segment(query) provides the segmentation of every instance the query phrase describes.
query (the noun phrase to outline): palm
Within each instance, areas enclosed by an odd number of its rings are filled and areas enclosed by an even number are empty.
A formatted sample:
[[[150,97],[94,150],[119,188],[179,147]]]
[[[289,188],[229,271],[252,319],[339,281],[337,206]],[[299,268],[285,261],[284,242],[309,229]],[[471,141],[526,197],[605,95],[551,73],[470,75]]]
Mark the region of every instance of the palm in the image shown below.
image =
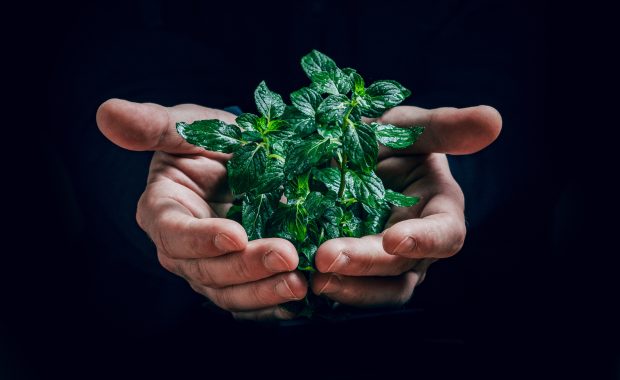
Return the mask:
[[[153,186],[168,198],[172,198],[184,207],[196,218],[224,217],[232,204],[232,198],[226,182],[226,171],[225,162],[227,155],[203,151],[199,153],[186,155],[179,155],[160,152],[155,153],[152,160],[148,187]]]

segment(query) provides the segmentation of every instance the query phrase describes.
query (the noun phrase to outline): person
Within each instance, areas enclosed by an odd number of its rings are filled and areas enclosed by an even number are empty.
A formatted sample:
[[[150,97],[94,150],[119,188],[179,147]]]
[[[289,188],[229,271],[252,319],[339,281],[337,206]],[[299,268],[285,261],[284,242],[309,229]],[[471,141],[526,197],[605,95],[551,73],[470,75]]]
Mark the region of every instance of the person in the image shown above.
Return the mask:
[[[234,124],[235,114],[190,103],[169,107],[148,103],[136,103],[118,99],[109,99],[99,106],[96,116],[98,128],[108,139],[120,147],[135,151],[155,151],[150,166],[146,188],[138,203],[136,217],[138,223],[156,245],[158,260],[165,269],[185,279],[191,288],[238,319],[290,319],[296,316],[280,306],[285,302],[302,299],[309,290],[345,305],[361,307],[401,306],[410,299],[416,286],[424,280],[428,266],[436,260],[452,256],[461,249],[466,235],[463,193],[450,172],[446,154],[463,155],[476,153],[496,140],[501,130],[501,115],[491,106],[426,109],[409,106],[400,106],[386,112],[377,121],[404,127],[423,125],[426,129],[419,141],[405,151],[380,150],[377,172],[389,188],[421,196],[422,202],[414,207],[394,210],[383,233],[359,238],[341,238],[329,240],[319,247],[315,260],[319,272],[309,284],[297,269],[298,256],[292,244],[284,239],[268,238],[249,241],[243,227],[234,221],[223,218],[223,207],[232,201],[225,184],[227,155],[208,151],[189,144],[176,132],[175,122],[205,119],[217,119]]]

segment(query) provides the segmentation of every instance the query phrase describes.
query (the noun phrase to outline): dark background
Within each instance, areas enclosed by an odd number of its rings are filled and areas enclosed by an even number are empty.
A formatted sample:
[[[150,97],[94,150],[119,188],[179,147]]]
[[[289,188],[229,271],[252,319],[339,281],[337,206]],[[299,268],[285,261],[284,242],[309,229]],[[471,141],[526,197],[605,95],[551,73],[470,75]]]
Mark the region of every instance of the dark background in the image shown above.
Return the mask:
[[[24,4],[24,9],[6,13],[7,62],[13,65],[6,73],[9,118],[4,135],[11,156],[6,176],[10,219],[9,237],[15,240],[3,277],[6,306],[0,327],[0,377],[43,378],[50,373],[92,377],[114,374],[203,374],[220,367],[235,373],[311,373],[320,367],[322,375],[456,374],[474,369],[505,378],[537,367],[550,374],[577,372],[612,376],[619,366],[615,329],[604,327],[614,314],[594,301],[613,302],[602,289],[611,289],[614,277],[603,268],[587,292],[583,286],[592,259],[587,256],[607,252],[587,236],[592,227],[587,200],[603,197],[603,186],[584,185],[598,182],[600,168],[589,165],[591,143],[579,139],[596,119],[595,112],[578,113],[595,100],[582,89],[585,63],[603,44],[583,32],[589,12],[545,2],[443,1],[313,1],[286,2],[96,1],[85,4]],[[134,223],[135,204],[145,182],[150,154],[124,152],[106,141],[96,128],[94,117],[98,104],[111,97],[170,105],[188,102],[219,108],[235,105],[252,111],[252,90],[263,78],[274,91],[286,94],[306,83],[298,59],[315,47],[330,56],[342,67],[353,66],[368,80],[396,79],[414,92],[405,103],[423,107],[493,105],[503,116],[502,136],[489,148],[471,157],[451,157],[451,167],[466,193],[468,236],[464,249],[455,257],[432,265],[424,284],[417,289],[408,313],[363,318],[344,323],[280,327],[236,323],[206,308],[184,283],[158,266],[150,242]],[[584,357],[575,353],[584,347],[595,353],[596,365],[586,367]]]

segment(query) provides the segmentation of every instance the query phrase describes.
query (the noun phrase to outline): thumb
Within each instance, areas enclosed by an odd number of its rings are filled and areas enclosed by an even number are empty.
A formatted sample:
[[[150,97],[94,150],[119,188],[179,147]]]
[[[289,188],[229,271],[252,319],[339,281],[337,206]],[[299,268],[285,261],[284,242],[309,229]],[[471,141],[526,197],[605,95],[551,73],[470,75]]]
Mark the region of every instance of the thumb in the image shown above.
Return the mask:
[[[135,151],[164,151],[168,153],[187,154],[201,152],[205,150],[186,142],[176,131],[176,122],[190,122],[203,119],[220,119],[229,123],[234,123],[235,115],[227,112],[191,104],[185,104],[172,107],[166,107],[151,103],[136,103],[119,99],[109,99],[100,105],[97,111],[96,118],[97,124],[100,130],[110,141],[123,148]]]
[[[425,130],[417,142],[409,148],[395,152],[420,154],[429,153],[444,153],[458,155],[475,153],[490,145],[498,136],[501,130],[502,122],[501,116],[495,108],[488,106],[483,105],[458,109],[446,107],[433,109],[426,109],[410,106],[395,107],[381,116],[377,121],[384,124],[392,124],[402,127],[424,126]],[[386,149],[382,152],[382,156],[388,155],[395,150]]]

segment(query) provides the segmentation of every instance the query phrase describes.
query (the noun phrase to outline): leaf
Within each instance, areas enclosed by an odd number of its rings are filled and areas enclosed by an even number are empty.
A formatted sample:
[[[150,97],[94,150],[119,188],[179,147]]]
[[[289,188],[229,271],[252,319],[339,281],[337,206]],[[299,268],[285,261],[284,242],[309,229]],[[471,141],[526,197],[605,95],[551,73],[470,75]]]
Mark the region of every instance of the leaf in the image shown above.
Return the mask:
[[[246,192],[257,186],[259,178],[263,175],[266,165],[266,154],[265,150],[262,146],[255,143],[249,143],[236,151],[232,158],[227,164],[229,184],[234,194],[241,194]]]
[[[386,189],[385,194],[385,200],[390,203],[396,206],[401,207],[409,207],[414,205],[418,203],[420,199],[419,197],[409,196],[393,191],[389,189]]]
[[[265,232],[268,220],[274,212],[280,197],[278,193],[265,193],[267,194],[251,195],[244,196],[242,207],[242,224],[246,231],[249,240],[255,240],[265,237]]]
[[[319,122],[326,124],[331,123],[335,123],[339,124],[343,122],[344,117],[351,106],[350,100],[346,96],[342,95],[330,95],[319,105],[317,115]]]
[[[303,174],[299,175],[288,181],[287,181],[284,194],[287,199],[289,204],[295,203],[299,200],[303,201],[310,192],[309,183],[309,176],[308,172]]]
[[[351,193],[357,200],[370,206],[375,206],[378,204],[378,200],[382,200],[385,195],[385,189],[381,180],[373,171],[367,172],[362,172],[346,171],[345,178],[347,187]]]
[[[378,154],[378,145],[375,133],[368,125],[361,123],[359,124],[347,123],[342,139],[345,153],[348,155],[350,161],[362,169],[371,169],[376,165]]]
[[[257,194],[264,193],[273,192],[277,190],[284,182],[284,172],[283,170],[284,164],[282,160],[272,158],[268,160],[265,171],[259,180],[256,189]]]
[[[292,104],[302,113],[310,117],[314,118],[318,107],[323,100],[320,93],[308,87],[305,87],[290,94]]]
[[[338,207],[331,207],[333,208],[328,208],[322,216],[319,222],[320,226],[323,228],[324,235],[327,240],[340,237],[340,224],[344,214],[342,208]]]
[[[301,59],[301,65],[306,75],[310,78],[317,72],[333,70],[337,67],[334,61],[330,58],[324,54],[316,50],[312,50],[312,51]]]
[[[258,121],[259,117],[251,113],[243,113],[236,117],[236,122],[238,126],[246,131],[256,131],[261,132],[261,130],[258,126]]]
[[[363,78],[357,73],[355,72],[351,74],[351,75],[353,82],[353,89],[354,93],[361,96],[365,95],[365,83]]]
[[[262,115],[269,120],[281,116],[283,113],[285,108],[285,104],[282,99],[282,97],[278,94],[269,90],[265,82],[263,80],[256,89],[254,95],[257,108]]]
[[[265,129],[266,134],[267,133],[272,133],[278,131],[284,130],[288,127],[288,123],[284,120],[280,120],[276,119],[277,120],[270,120],[267,125]]]
[[[343,234],[348,237],[361,237],[363,232],[363,224],[361,219],[353,214],[351,211],[346,211],[343,216],[341,222],[341,226]]]
[[[322,193],[314,191],[314,192],[309,193],[304,202],[304,206],[308,212],[308,216],[312,219],[320,218],[325,212],[329,208],[335,206],[336,198],[329,195],[335,193],[330,193],[327,195],[323,195]]]
[[[331,123],[327,124],[319,124],[317,127],[317,131],[319,135],[325,138],[332,138],[337,139],[341,137],[343,133],[342,130],[339,125],[338,125],[334,123]]]
[[[383,201],[379,201],[375,207],[370,207],[365,204],[361,204],[366,214],[366,216],[363,223],[364,227],[364,234],[366,235],[377,234],[383,231],[385,224],[389,217],[391,213],[391,209],[387,203]]]
[[[363,98],[367,103],[364,105],[360,104],[363,116],[372,117],[377,117],[379,116],[388,109],[400,104],[403,100],[411,94],[411,92],[397,82],[388,80],[381,80],[375,82],[366,89],[366,93]]]
[[[285,164],[285,173],[290,177],[307,171],[312,167],[319,165],[327,161],[332,157],[334,149],[338,146],[333,139],[324,138],[320,138],[316,137],[307,139],[296,145],[288,155]]]
[[[269,221],[275,233],[272,235],[279,237],[284,238],[292,242],[302,242],[306,239],[307,229],[307,212],[302,203],[291,204],[287,205],[280,203],[271,220]]]
[[[329,191],[337,194],[339,189],[341,177],[340,171],[336,168],[330,167],[329,168],[319,169],[314,168],[312,171],[313,179],[319,181],[325,185]]]
[[[314,263],[315,255],[317,251],[317,246],[310,242],[306,242],[298,250],[300,258],[298,266],[298,270],[303,271],[312,272],[316,272]]]
[[[317,125],[314,116],[309,116],[304,114],[295,107],[291,106],[287,106],[283,115],[282,114],[282,119],[287,121],[290,126],[295,132],[303,137],[312,133],[317,130]]]
[[[257,131],[253,130],[249,131],[243,131],[241,135],[243,140],[247,142],[261,142],[263,141],[263,137],[261,133]]]
[[[417,141],[419,137],[424,131],[424,127],[401,128],[390,124],[382,124],[374,122],[370,125],[375,131],[378,141],[382,144],[391,148],[400,149],[407,148]]]
[[[176,128],[179,134],[187,141],[192,144],[209,150],[218,152],[231,153],[242,146],[241,135],[241,130],[235,125],[230,125],[220,120],[214,119],[208,120],[199,120],[189,124],[182,122],[176,123]]]
[[[311,78],[312,80],[312,87],[320,94],[328,93],[334,95],[342,94],[345,95],[350,91],[353,85],[351,78],[339,69],[338,68],[328,71],[324,71],[313,74]]]

